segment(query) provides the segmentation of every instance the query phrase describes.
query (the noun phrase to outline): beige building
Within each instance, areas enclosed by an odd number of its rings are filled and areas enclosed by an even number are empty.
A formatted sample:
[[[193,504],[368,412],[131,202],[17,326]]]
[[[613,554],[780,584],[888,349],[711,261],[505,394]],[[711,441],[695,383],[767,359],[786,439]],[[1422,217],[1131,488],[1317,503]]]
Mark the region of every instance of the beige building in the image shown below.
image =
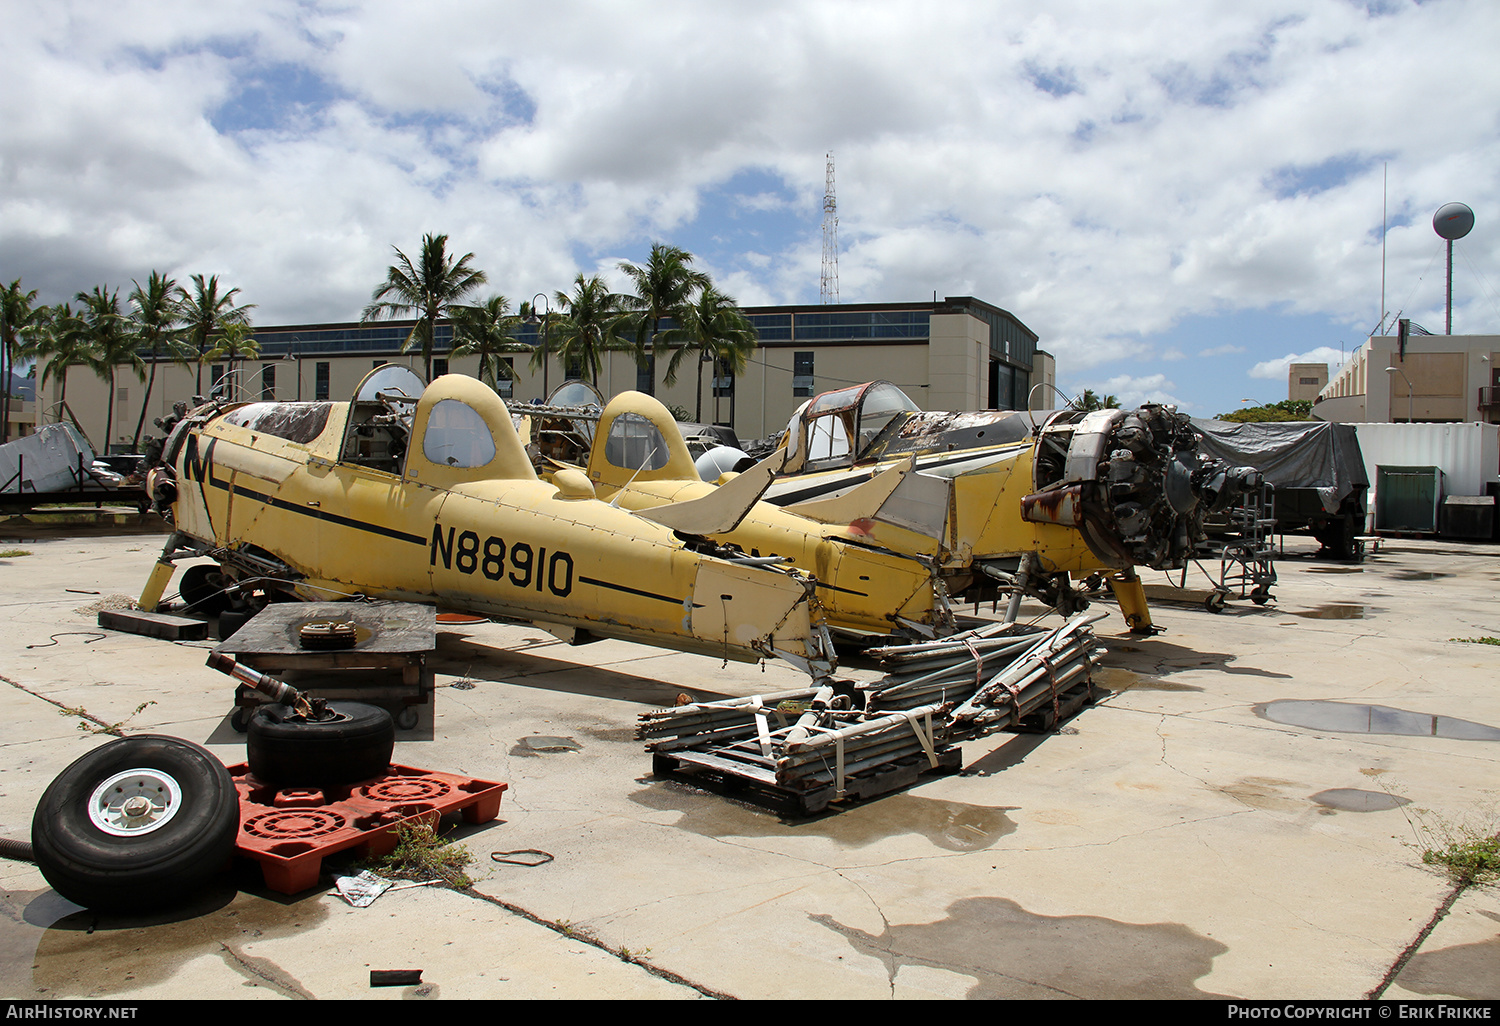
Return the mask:
[[[1322,390],[1328,383],[1328,365],[1324,363],[1299,363],[1290,365],[1288,373],[1288,400],[1293,401],[1315,401]]]
[[[1398,336],[1372,336],[1321,391],[1312,410],[1315,419],[1351,423],[1412,422],[1423,423],[1500,422],[1500,335],[1460,336],[1409,334],[1403,343]]]
[[[971,297],[951,297],[937,302],[744,308],[761,339],[744,373],[734,376],[722,368],[703,367],[702,421],[729,424],[743,440],[777,433],[806,399],[826,391],[878,379],[893,381],[925,410],[1014,409],[1055,407],[1055,361],[1036,346],[1037,336],[1009,312]],[[236,362],[232,375],[223,360],[202,366],[202,391],[206,393],[229,377],[225,390],[238,399],[347,400],[363,376],[380,363],[402,363],[423,374],[421,354],[401,352],[412,321],[256,327],[259,357]],[[108,389],[94,373],[75,367],[69,374],[68,405],[96,447],[105,436]],[[196,392],[198,367],[161,363],[149,398],[143,435],[160,434],[153,423]],[[515,377],[499,384],[502,397],[535,400],[568,378],[568,369],[553,355],[545,371],[531,368],[529,351],[504,356]],[[115,405],[109,436],[112,451],[130,451],[147,386],[122,370],[115,384]],[[597,384],[606,399],[622,391],[645,388],[648,379],[628,352],[608,352]],[[654,376],[654,394],[688,420],[695,419],[697,367],[683,367],[673,387],[663,384],[664,359]],[[449,358],[449,327],[440,324],[433,373],[477,373],[477,357]],[[535,347],[542,341],[535,327],[522,326],[517,340]],[[51,383],[39,402],[44,410],[57,402],[58,386]]]

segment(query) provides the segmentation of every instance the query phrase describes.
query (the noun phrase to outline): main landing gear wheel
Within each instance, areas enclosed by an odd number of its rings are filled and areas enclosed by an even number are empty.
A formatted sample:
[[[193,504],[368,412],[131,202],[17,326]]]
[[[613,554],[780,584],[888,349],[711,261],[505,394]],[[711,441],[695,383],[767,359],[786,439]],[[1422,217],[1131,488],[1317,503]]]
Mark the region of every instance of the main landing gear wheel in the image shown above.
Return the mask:
[[[251,774],[268,783],[286,787],[308,787],[351,783],[383,775],[389,767],[394,745],[395,728],[391,715],[383,708],[358,702],[334,701],[327,702],[328,719],[310,720],[296,715],[290,706],[266,704],[256,708],[249,718],[247,733],[247,760]]]
[[[187,898],[227,865],[233,850],[239,819],[239,798],[231,776],[222,763],[205,749],[174,737],[143,735],[114,741],[90,752],[66,768],[47,788],[35,811],[32,827],[33,848],[38,866],[49,884],[63,897],[84,907],[130,911],[148,909]]]
[[[230,608],[230,601],[224,591],[234,583],[218,566],[207,564],[196,564],[184,570],[179,585],[179,595],[187,606],[187,612],[205,616],[211,616],[223,613]]]

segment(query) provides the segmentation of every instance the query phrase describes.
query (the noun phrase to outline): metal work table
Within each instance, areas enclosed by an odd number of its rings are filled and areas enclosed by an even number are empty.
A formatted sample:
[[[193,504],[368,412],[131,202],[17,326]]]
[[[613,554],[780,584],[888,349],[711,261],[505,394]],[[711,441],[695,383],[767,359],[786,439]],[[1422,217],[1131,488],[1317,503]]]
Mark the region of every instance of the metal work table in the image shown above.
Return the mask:
[[[426,663],[436,644],[436,610],[432,606],[395,602],[292,603],[270,603],[232,636],[212,649],[263,673],[277,675],[291,671],[343,675],[348,671],[364,671],[346,686],[328,686],[319,681],[293,685],[323,698],[351,699],[392,706],[398,727],[409,728],[417,723],[417,705],[433,703],[434,672]],[[307,623],[332,620],[355,623],[358,639],[353,647],[338,649],[311,649],[301,646],[299,631]],[[252,710],[266,698],[243,683],[237,687],[231,724],[242,732]],[[370,671],[383,671],[386,678],[399,671],[400,683],[373,681]]]

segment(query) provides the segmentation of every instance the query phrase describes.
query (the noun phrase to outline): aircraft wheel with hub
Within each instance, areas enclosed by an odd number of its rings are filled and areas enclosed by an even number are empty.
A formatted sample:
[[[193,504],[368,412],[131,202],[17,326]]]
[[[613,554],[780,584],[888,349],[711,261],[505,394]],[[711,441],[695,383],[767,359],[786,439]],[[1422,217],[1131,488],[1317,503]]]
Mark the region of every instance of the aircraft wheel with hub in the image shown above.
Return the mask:
[[[224,867],[232,854],[239,821],[239,796],[227,768],[208,751],[185,740],[146,734],[111,742],[74,761],[47,787],[33,817],[32,834],[36,862],[47,881],[62,897],[89,908],[131,910],[155,907],[188,896]]]
[[[251,774],[268,783],[288,787],[319,786],[351,783],[383,775],[389,767],[393,750],[395,728],[391,715],[385,709],[359,702],[328,701],[324,720],[299,717],[289,705],[263,704],[250,715],[247,730],[247,758]]]
[[[230,609],[230,598],[224,593],[234,582],[217,566],[209,564],[197,564],[184,569],[179,586],[179,595],[187,605],[187,612],[205,616],[217,615]]]

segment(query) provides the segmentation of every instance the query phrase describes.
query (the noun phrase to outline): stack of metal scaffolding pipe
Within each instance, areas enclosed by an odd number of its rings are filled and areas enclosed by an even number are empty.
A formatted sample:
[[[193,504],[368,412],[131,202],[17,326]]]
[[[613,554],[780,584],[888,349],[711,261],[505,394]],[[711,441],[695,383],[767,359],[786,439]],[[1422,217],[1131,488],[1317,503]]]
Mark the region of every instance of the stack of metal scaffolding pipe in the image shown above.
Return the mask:
[[[922,757],[935,767],[943,748],[1013,726],[1087,678],[1100,653],[1089,626],[1107,613],[1077,614],[1054,631],[1018,624],[996,624],[940,641],[876,649],[886,675],[858,688],[865,696],[864,709],[856,709],[830,685],[720,702],[699,703],[642,714],[638,734],[655,753],[697,751],[736,760],[761,772],[773,771],[776,785],[799,792],[830,785],[842,791],[846,778]]]

